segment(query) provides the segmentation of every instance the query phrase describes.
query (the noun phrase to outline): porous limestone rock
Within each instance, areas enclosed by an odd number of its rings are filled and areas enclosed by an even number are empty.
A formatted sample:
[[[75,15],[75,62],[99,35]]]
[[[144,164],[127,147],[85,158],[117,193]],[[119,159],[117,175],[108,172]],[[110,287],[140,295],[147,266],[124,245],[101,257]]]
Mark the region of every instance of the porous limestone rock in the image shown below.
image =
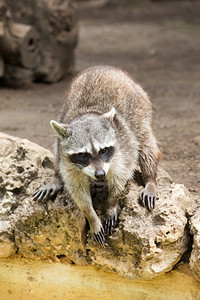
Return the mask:
[[[200,207],[198,207],[195,212],[193,216],[191,217],[190,224],[191,232],[193,236],[193,247],[190,260],[190,267],[192,271],[193,276],[199,281],[200,281]]]
[[[85,252],[84,232],[86,222],[84,217],[73,201],[69,201],[70,197],[66,194],[59,197],[54,201],[48,201],[46,205],[42,203],[35,202],[32,198],[32,193],[53,175],[54,158],[51,152],[27,140],[13,137],[0,133],[0,183],[1,181],[0,193],[0,257],[7,257],[17,251],[23,256],[31,258],[41,258],[45,259],[49,258],[56,259],[65,256],[70,256],[74,262],[81,264],[85,264],[85,257],[80,253]]]
[[[7,257],[16,252],[17,249],[13,232],[14,228],[14,224],[13,220],[15,215],[15,210],[23,204],[29,201],[31,193],[34,188],[35,183],[34,179],[40,178],[43,174],[44,167],[48,177],[49,166],[51,169],[51,173],[53,165],[48,164],[48,155],[51,155],[51,159],[53,157],[50,153],[41,147],[26,140],[23,140],[0,133],[0,206],[0,257]]]
[[[92,264],[117,273],[122,276],[127,276],[131,278],[152,278],[159,274],[169,271],[177,263],[188,248],[189,238],[190,238],[187,214],[191,215],[194,208],[193,197],[183,185],[175,184],[167,173],[160,167],[158,173],[158,183],[159,191],[155,209],[151,213],[141,206],[138,200],[138,196],[141,189],[141,177],[139,171],[135,172],[134,180],[129,182],[120,203],[119,220],[119,225],[113,235],[106,238],[105,248],[93,240],[88,224],[72,198],[64,191],[58,194],[56,199],[40,203],[32,199],[31,194],[53,175],[53,155],[47,150],[31,142],[0,133],[0,180],[1,184],[0,195],[0,214],[1,218],[0,237],[0,256],[5,258],[16,253],[28,258],[59,260],[63,262],[74,263],[80,265]],[[106,188],[93,186],[91,190],[95,209],[103,222],[104,205],[107,192]]]
[[[157,275],[171,270],[176,263],[180,260],[183,254],[188,249],[189,240],[188,223],[187,214],[191,214],[193,209],[192,205],[191,196],[187,190],[183,185],[173,183],[168,174],[160,168],[158,173],[159,199],[154,210],[150,213],[139,204],[137,200],[141,188],[133,182],[130,183],[129,192],[125,197],[121,205],[121,212],[119,218],[119,227],[113,235],[107,238],[107,244],[105,248],[99,247],[93,241],[89,241],[90,257],[95,264],[110,270],[114,270],[117,273],[123,276],[128,276],[132,278],[152,278]]]

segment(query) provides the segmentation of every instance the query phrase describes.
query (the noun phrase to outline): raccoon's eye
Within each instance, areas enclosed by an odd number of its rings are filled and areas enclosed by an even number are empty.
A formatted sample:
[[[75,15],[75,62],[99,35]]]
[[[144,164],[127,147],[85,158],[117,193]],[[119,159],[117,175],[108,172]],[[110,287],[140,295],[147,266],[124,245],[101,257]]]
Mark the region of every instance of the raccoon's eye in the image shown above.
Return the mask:
[[[108,149],[107,147],[105,148],[100,150],[99,153],[102,154],[103,154],[107,153]]]
[[[70,157],[70,158],[72,162],[80,167],[84,167],[89,165],[90,160],[91,156],[91,154],[90,154],[86,152],[87,153],[82,153],[72,154]]]
[[[110,146],[112,147],[106,147],[100,150],[99,153],[103,161],[104,160],[106,162],[108,162],[111,158],[114,153],[114,147]]]

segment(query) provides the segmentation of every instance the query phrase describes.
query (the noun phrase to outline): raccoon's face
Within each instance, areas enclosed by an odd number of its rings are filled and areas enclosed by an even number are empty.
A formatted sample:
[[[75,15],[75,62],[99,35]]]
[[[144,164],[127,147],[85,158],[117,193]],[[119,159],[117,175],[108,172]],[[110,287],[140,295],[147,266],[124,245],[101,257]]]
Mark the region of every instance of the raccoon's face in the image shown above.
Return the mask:
[[[113,155],[115,150],[114,146],[109,146],[111,147],[106,147],[102,149],[101,149],[97,152],[95,148],[92,152],[93,153],[84,152],[70,155],[70,159],[72,163],[73,163],[77,166],[82,169],[83,173],[96,180],[100,181],[104,181],[104,180],[109,169],[110,161]]]
[[[103,115],[91,114],[87,114],[82,116],[75,119],[68,125],[59,124],[55,121],[51,121],[51,125],[58,135],[61,140],[62,147],[64,154],[66,154],[71,162],[81,169],[83,173],[96,180],[100,181],[104,180],[109,170],[111,160],[113,156],[115,151],[116,143],[115,131],[112,125],[115,112],[114,108],[109,112]]]

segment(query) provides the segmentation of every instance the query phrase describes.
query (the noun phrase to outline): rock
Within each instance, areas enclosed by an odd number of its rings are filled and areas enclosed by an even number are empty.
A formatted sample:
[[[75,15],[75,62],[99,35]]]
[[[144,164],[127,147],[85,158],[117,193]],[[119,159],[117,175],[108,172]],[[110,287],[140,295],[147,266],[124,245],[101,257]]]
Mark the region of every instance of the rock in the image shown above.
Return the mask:
[[[120,275],[135,278],[144,278],[148,279],[164,272],[170,271],[173,267],[181,258],[188,247],[189,239],[187,213],[187,208],[190,207],[191,197],[189,193],[183,185],[173,183],[167,173],[159,168],[158,179],[158,185],[160,186],[159,199],[156,204],[156,207],[152,213],[140,206],[137,200],[141,187],[137,186],[134,182],[131,182],[129,192],[126,196],[121,207],[121,211],[119,219],[119,227],[113,235],[107,239],[107,244],[105,248],[97,247],[93,241],[90,241],[88,246],[91,250],[90,257],[94,264],[116,272]]]
[[[14,250],[17,246],[19,254],[31,258],[49,258],[56,259],[67,255],[79,264],[85,264],[85,259],[81,252],[85,251],[85,245],[82,241],[84,238],[84,230],[86,222],[84,217],[73,201],[68,202],[68,198],[61,196],[54,202],[49,201],[47,206],[33,201],[31,196],[36,189],[40,187],[43,182],[47,181],[53,174],[53,156],[51,152],[39,146],[24,139],[16,138],[0,133],[0,151],[1,155],[0,160],[0,180],[1,184],[0,193],[0,213],[2,225],[0,228],[0,249],[5,252],[8,247],[9,241]],[[13,253],[8,248],[9,252],[4,254],[4,257],[8,256]],[[71,246],[72,240],[74,241],[73,248]],[[74,245],[78,245],[78,251]]]
[[[170,271],[188,249],[190,238],[187,215],[192,215],[195,205],[192,196],[183,185],[174,183],[168,174],[161,167],[158,173],[159,199],[153,212],[149,212],[139,204],[138,199],[139,192],[142,189],[139,170],[135,174],[135,179],[128,183],[126,190],[120,202],[119,226],[112,236],[106,238],[105,247],[101,247],[92,237],[87,223],[84,216],[80,211],[72,198],[68,195],[66,191],[59,194],[54,201],[50,200],[45,203],[34,202],[31,196],[33,192],[53,175],[53,155],[47,150],[31,142],[8,136],[4,134],[0,134],[1,201],[0,212],[4,219],[5,228],[0,230],[0,239],[4,255],[12,255],[17,249],[17,253],[25,257],[35,259],[47,259],[58,260],[80,265],[95,265],[126,277],[135,278],[152,278],[165,272]],[[98,214],[103,220],[104,202],[107,191],[105,187],[97,187],[93,186],[92,190],[94,206]]]
[[[42,171],[45,167],[45,160],[49,154],[50,159],[53,159],[52,154],[48,151],[37,145],[29,142],[30,141],[16,138],[0,133],[0,154],[1,152],[0,161],[0,233],[0,257],[8,257],[16,251],[16,244],[14,240],[13,229],[14,231],[13,213],[19,205],[29,200],[30,196],[37,183],[37,178],[43,177]],[[47,174],[52,173],[53,162],[49,173],[49,168],[46,168]],[[42,163],[43,167],[41,169]]]
[[[13,228],[12,228],[10,220],[3,217],[2,218],[2,213],[0,216],[1,220],[0,218],[0,258],[7,258],[14,254],[16,254],[15,253],[17,249],[14,241],[13,240]],[[1,207],[0,209],[1,211]]]
[[[198,207],[195,212],[190,221],[191,231],[192,236],[193,234],[193,247],[190,260],[190,267],[192,271],[193,276],[199,281],[200,281],[200,207]]]

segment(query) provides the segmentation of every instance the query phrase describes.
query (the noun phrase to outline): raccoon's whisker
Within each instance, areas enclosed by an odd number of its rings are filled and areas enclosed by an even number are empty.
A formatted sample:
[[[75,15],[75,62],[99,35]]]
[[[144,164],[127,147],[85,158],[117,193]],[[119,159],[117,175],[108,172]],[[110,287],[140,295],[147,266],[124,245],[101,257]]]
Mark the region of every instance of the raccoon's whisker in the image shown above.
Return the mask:
[[[83,167],[83,166],[79,164],[74,164],[77,166],[82,169]]]
[[[82,169],[84,167],[80,164],[76,163],[71,163],[71,165],[74,165]]]

